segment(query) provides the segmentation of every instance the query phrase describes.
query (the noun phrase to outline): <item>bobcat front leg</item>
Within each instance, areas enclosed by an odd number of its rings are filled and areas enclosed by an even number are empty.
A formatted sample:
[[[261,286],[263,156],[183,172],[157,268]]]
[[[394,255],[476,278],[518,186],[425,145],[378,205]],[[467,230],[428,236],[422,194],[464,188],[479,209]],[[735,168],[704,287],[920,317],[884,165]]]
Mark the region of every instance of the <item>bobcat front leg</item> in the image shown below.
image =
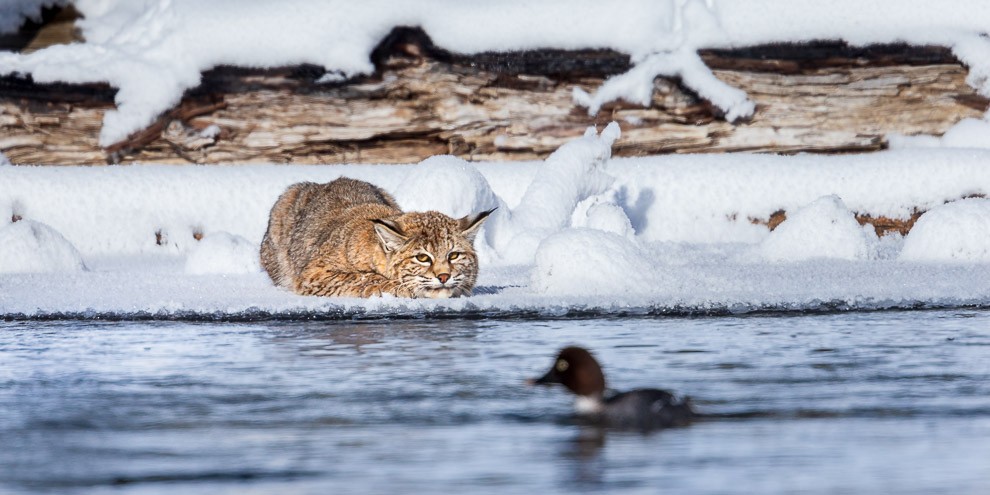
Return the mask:
[[[399,282],[391,280],[377,273],[371,272],[338,272],[322,269],[309,272],[305,271],[300,277],[296,292],[303,295],[354,297],[360,297],[364,298],[389,294],[399,297],[413,297],[412,292],[400,286]]]

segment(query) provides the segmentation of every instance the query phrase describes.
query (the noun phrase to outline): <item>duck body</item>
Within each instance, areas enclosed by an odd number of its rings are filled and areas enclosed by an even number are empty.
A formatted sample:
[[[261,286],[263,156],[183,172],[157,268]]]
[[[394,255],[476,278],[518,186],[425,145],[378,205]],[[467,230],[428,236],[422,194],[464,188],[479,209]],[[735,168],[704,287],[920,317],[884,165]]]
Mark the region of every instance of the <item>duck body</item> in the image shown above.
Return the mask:
[[[682,399],[667,391],[656,389],[637,389],[612,395],[604,400],[604,405],[600,413],[601,421],[609,426],[621,428],[655,429],[689,425],[696,415],[688,398]]]
[[[606,395],[605,378],[599,364],[587,350],[579,347],[568,347],[561,350],[551,369],[541,377],[530,382],[537,385],[561,384],[576,395],[575,408],[579,418],[593,423],[615,428],[649,430],[688,425],[697,417],[689,398],[681,398],[665,390],[646,388]]]

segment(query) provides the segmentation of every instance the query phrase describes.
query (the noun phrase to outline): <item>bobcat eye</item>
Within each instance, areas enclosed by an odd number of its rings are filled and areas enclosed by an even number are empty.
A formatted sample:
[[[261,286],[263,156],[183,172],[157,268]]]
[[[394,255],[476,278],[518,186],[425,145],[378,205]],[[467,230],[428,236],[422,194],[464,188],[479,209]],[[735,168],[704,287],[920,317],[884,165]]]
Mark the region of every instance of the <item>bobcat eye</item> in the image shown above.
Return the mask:
[[[431,260],[430,256],[421,253],[421,254],[416,255],[415,258],[416,260],[422,263],[429,263]]]
[[[451,261],[457,260],[461,255],[461,254],[457,252],[453,252],[448,255],[448,259]]]

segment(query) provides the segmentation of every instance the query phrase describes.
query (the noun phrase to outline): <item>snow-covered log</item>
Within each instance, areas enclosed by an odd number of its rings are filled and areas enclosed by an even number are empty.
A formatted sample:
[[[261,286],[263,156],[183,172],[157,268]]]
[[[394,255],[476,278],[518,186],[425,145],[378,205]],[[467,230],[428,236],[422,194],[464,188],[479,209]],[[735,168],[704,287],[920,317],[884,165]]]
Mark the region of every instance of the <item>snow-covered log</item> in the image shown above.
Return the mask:
[[[18,73],[0,78],[0,152],[15,164],[194,163],[262,162],[287,163],[412,163],[437,154],[452,154],[469,160],[519,160],[543,158],[588,126],[618,121],[623,135],[613,148],[615,157],[671,153],[748,151],[833,153],[886,148],[888,135],[940,135],[963,118],[983,116],[990,102],[966,82],[968,70],[946,47],[889,45],[853,47],[841,42],[761,45],[742,49],[702,50],[698,54],[720,83],[742,91],[756,106],[751,116],[730,121],[718,106],[694,93],[678,78],[656,77],[647,106],[620,100],[602,104],[594,116],[580,103],[611,78],[630,72],[630,56],[613,50],[538,50],[460,55],[434,45],[425,32],[417,28],[395,28],[371,55],[376,71],[368,76],[332,78],[320,66],[302,65],[272,69],[247,69],[223,65],[204,72],[200,85],[186,91],[180,102],[141,131],[103,147],[99,140],[105,113],[115,108],[115,89],[105,84],[38,84]]]

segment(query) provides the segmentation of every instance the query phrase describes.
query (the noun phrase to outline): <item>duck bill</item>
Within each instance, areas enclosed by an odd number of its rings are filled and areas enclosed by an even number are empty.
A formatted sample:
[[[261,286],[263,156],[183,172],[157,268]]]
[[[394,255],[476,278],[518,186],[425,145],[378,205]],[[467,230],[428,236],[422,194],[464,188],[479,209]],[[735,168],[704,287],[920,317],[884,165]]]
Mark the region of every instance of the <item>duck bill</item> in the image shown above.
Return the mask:
[[[559,378],[555,372],[556,371],[552,369],[541,377],[536,379],[531,379],[527,381],[531,385],[546,385],[559,384],[560,382]]]

